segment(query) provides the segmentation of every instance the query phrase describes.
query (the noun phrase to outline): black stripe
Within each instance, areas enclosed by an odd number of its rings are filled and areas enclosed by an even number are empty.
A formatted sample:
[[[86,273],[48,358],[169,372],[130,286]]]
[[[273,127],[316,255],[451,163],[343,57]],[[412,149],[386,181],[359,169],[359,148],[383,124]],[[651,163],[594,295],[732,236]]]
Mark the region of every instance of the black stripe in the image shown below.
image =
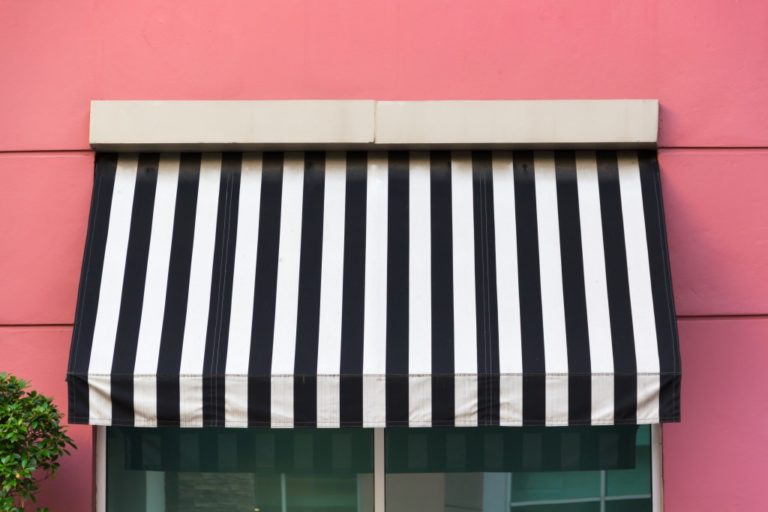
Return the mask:
[[[318,355],[323,228],[325,173],[325,155],[321,153],[307,153],[305,157],[305,167],[303,196],[300,265],[297,315],[297,330],[294,387],[294,422],[296,426],[315,426],[317,419],[317,383],[316,379]]]
[[[499,425],[499,352],[496,268],[495,228],[491,153],[487,152],[473,152],[473,213],[474,223],[476,319],[477,339],[478,405],[478,423],[480,425]]]
[[[112,424],[130,426],[134,425],[134,394],[133,377],[143,300],[157,179],[159,154],[141,154],[139,158],[134,192],[123,282],[111,373],[111,386]]]
[[[544,425],[546,406],[545,363],[538,235],[534,163],[532,152],[515,152],[513,157],[515,189],[516,224],[522,348],[523,378],[523,425]]]
[[[589,338],[587,318],[582,245],[580,226],[579,201],[575,159],[574,152],[556,152],[555,157],[562,274],[569,375],[568,389],[569,425],[588,425],[591,421],[591,371]]]
[[[451,161],[449,152],[432,152],[430,156],[431,176],[430,181],[431,265],[431,317],[432,340],[431,344],[432,384],[432,426],[453,426],[455,421],[454,342],[453,281],[452,200]]]
[[[362,386],[365,274],[367,167],[366,153],[350,152],[347,156],[347,174],[345,210],[344,264],[341,337],[340,386],[340,417],[342,426],[362,426],[363,408]]]
[[[118,156],[114,154],[99,154],[96,158],[91,205],[77,303],[77,309],[73,332],[68,368],[69,423],[89,423],[89,395],[87,378],[96,316],[98,305],[114,183]]]
[[[182,154],[180,160],[180,169],[176,200],[165,305],[158,364],[157,389],[157,407],[158,425],[178,425],[180,421],[179,406],[180,402],[179,383],[184,327],[186,318],[187,303],[199,181],[201,154]]]
[[[225,377],[231,306],[239,204],[240,176],[242,160],[241,153],[226,153],[222,155],[214,255],[203,369],[203,426],[223,426],[225,413]]]
[[[599,185],[605,259],[614,366],[614,380],[615,424],[631,424],[636,422],[637,384],[634,338],[629,289],[625,241],[617,159],[616,152],[597,152],[597,168]]]
[[[257,255],[249,369],[248,392],[248,421],[250,426],[269,426],[271,418],[270,410],[271,402],[271,370],[274,333],[276,292],[281,214],[283,175],[283,153],[264,153],[263,163]]]
[[[386,425],[407,425],[409,413],[408,373],[409,369],[409,217],[409,155],[405,152],[392,152],[389,156],[388,199],[387,275],[386,348]]]
[[[642,152],[638,155],[641,181],[652,289],[660,365],[661,380],[660,401],[660,420],[664,422],[680,421],[680,356],[670,270],[668,264],[668,252],[658,163],[654,152]]]

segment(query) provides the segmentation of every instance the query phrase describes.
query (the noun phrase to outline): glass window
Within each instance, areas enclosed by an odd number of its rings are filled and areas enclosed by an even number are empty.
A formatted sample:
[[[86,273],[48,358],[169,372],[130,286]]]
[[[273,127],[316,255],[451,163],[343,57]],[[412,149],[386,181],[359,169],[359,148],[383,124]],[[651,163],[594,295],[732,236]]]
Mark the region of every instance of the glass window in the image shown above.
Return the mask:
[[[652,512],[650,427],[623,427],[527,428],[442,428],[420,429],[397,428],[384,430],[384,453],[374,454],[374,431],[367,429],[316,430],[132,428],[107,428],[107,512],[198,512],[229,511],[258,512],[374,512],[374,457],[384,456],[386,506],[388,511],[405,512]]]
[[[619,510],[652,512],[650,427],[629,427],[513,428],[484,427],[473,429],[394,429],[386,431],[386,509],[401,512],[483,512],[498,511],[523,512],[594,512]]]
[[[373,434],[371,430],[355,429],[328,430],[196,429],[159,428],[155,429],[109,428],[107,432],[107,478],[108,512],[218,512],[222,511],[263,512],[307,512],[312,511],[335,512],[373,512]]]

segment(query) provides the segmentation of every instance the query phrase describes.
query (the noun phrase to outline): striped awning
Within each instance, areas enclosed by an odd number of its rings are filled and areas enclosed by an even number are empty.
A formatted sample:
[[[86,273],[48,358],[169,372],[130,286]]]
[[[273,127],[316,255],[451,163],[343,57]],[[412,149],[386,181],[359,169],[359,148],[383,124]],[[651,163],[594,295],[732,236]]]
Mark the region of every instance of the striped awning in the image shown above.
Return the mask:
[[[331,427],[644,424],[679,420],[680,364],[656,155],[652,152],[427,152],[99,154],[68,374],[70,422],[97,425]]]

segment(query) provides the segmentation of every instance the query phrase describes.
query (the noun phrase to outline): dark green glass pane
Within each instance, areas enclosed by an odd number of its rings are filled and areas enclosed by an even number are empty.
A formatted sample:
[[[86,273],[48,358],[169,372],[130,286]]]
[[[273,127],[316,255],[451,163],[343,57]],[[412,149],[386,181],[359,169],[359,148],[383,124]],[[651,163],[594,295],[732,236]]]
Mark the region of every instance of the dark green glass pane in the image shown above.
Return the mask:
[[[265,430],[189,429],[144,429],[108,428],[107,433],[107,486],[108,512],[151,512],[157,510],[168,512],[217,512],[222,511],[299,512],[371,512],[373,504],[373,431],[360,429],[326,431],[312,430],[271,431]]]
[[[268,476],[243,473],[217,473],[171,472],[165,474],[165,496],[148,497],[146,508],[137,508],[131,509],[122,507],[110,508],[110,512],[144,511],[149,512],[158,509],[167,512],[215,512],[220,510],[251,511],[258,507],[261,512],[281,511],[281,483],[280,476]]]
[[[606,494],[610,496],[633,495],[650,495],[652,491],[651,486],[651,459],[650,436],[650,427],[646,425],[638,428],[636,448],[636,464],[634,468],[630,469],[619,469],[606,472]]]
[[[633,469],[606,471],[606,494],[609,496],[636,495],[651,494],[651,469],[650,454],[642,453],[638,453],[636,458],[637,462],[637,467]]]
[[[158,428],[154,429],[120,428],[110,428],[111,438],[124,444],[126,469],[158,471],[235,472],[270,474],[277,473],[314,475],[323,474],[351,474],[373,472],[373,431],[368,429],[299,430],[241,429],[207,428],[201,429]]]
[[[287,510],[294,512],[356,512],[358,504],[357,479],[341,476],[314,477],[308,476],[291,476],[286,481],[287,503]]]
[[[616,500],[611,500],[606,502],[605,512],[652,512],[653,508],[651,497],[646,499]]]
[[[248,512],[257,509],[261,512],[281,512],[286,509],[292,512],[352,512],[372,510],[372,475],[367,475],[359,477],[354,475],[317,477],[273,475],[273,476],[243,473],[167,473],[166,491],[172,491],[165,499],[165,512],[198,512],[241,511]],[[368,493],[359,490],[360,482],[364,480]],[[127,509],[117,508],[121,512]]]
[[[572,472],[545,472],[513,473],[512,480],[511,502],[543,501],[562,499],[591,498],[600,496],[600,471],[574,471]]]
[[[411,429],[403,428],[387,429],[386,434],[386,471],[391,473],[556,471],[575,471],[628,468],[634,467],[635,444],[637,427],[633,426],[600,427],[548,427],[514,428],[495,427]]]
[[[506,511],[509,507],[509,486],[508,475],[501,473],[396,473],[386,475],[386,505],[388,511],[406,512],[479,511]]]
[[[510,508],[510,512],[600,512],[600,502],[583,502],[581,503],[568,503],[558,504],[536,505],[530,505]]]
[[[636,444],[639,446],[650,446],[651,442],[651,425],[640,425],[637,430]]]

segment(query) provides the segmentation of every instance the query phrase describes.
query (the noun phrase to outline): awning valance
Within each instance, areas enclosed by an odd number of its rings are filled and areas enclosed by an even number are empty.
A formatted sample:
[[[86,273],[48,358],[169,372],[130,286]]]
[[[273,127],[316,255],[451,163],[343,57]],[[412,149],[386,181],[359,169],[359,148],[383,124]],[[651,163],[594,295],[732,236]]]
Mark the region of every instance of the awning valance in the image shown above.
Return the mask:
[[[97,154],[93,197],[68,374],[70,422],[99,425],[330,427],[640,424],[679,420],[680,365],[656,155],[652,152],[414,151],[410,152]]]

